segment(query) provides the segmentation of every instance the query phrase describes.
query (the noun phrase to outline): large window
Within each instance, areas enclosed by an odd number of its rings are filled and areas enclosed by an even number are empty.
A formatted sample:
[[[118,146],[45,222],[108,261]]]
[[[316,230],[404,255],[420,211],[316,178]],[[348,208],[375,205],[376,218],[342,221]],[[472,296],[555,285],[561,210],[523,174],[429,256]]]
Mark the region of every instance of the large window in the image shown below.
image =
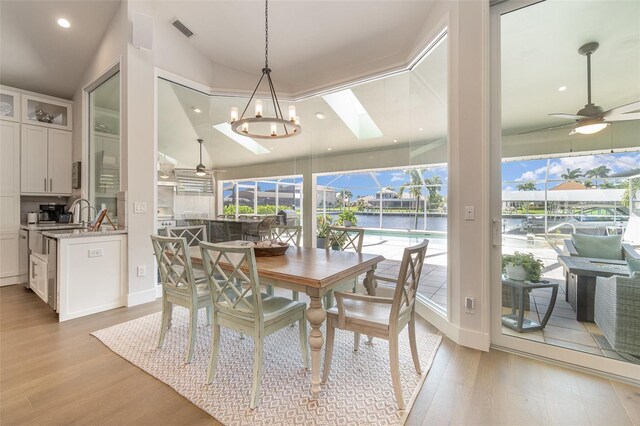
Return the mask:
[[[105,208],[109,209],[109,216],[115,219],[117,194],[120,190],[120,74],[117,72],[89,93],[89,164],[88,168],[89,182],[89,199],[92,205],[98,211]]]

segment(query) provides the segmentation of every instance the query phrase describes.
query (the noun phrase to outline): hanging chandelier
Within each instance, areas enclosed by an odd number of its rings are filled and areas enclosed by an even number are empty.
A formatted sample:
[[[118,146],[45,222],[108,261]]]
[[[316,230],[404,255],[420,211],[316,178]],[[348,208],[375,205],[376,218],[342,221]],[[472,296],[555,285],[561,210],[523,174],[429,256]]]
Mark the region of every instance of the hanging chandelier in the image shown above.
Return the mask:
[[[265,64],[262,70],[262,74],[251,96],[240,117],[238,117],[238,108],[234,106],[231,110],[231,126],[233,131],[238,134],[254,138],[269,139],[274,139],[285,138],[299,135],[302,131],[299,118],[296,114],[295,106],[289,106],[288,115],[288,119],[284,119],[278,100],[276,92],[271,77],[271,70],[268,63],[268,0],[265,0]],[[259,99],[255,99],[255,116],[245,118],[245,114],[249,108],[253,99],[265,76],[268,84],[275,115],[275,117],[267,117],[263,116],[263,102]]]

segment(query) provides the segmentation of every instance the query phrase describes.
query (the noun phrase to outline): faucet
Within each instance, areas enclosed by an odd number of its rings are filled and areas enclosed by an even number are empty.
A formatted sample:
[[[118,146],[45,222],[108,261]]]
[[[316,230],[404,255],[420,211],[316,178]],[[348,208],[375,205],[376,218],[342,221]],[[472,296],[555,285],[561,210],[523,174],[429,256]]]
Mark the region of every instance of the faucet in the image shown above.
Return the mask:
[[[75,207],[82,202],[84,202],[87,204],[88,212],[88,222],[91,218],[91,209],[93,209],[90,203],[90,201],[84,198],[79,198],[74,200],[70,206],[68,211],[72,211],[74,216],[73,223],[82,223],[83,226],[86,226],[86,222],[82,222],[81,218],[83,209],[79,207],[77,214],[74,210]]]

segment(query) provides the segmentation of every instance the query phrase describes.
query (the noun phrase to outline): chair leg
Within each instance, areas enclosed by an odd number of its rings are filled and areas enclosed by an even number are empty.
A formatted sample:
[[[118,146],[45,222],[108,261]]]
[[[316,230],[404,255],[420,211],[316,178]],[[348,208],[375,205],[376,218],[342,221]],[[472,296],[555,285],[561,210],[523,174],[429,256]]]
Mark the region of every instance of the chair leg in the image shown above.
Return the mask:
[[[360,338],[360,333],[354,333],[354,352],[356,352],[359,350]]]
[[[413,360],[416,371],[418,374],[422,374],[417,348],[415,330],[415,311],[411,316],[410,320],[408,324],[409,338],[410,347]]]
[[[171,312],[172,304],[164,300],[163,302],[162,317],[160,334],[158,343],[157,347],[158,349],[162,348],[167,330],[170,326],[171,318]]]
[[[206,307],[207,320],[207,324],[209,327],[212,323],[212,308],[209,306]]]
[[[333,307],[333,291],[331,290],[332,291],[328,291],[324,297],[325,297],[325,310],[327,310]]]
[[[272,296],[274,295],[274,291],[273,286],[267,285],[266,287],[266,291],[267,295]]]
[[[326,383],[328,379],[330,373],[331,363],[333,353],[333,349],[335,336],[335,328],[332,319],[328,317],[327,321],[326,332],[325,354],[323,372],[321,383]]]
[[[299,301],[299,293],[296,291],[292,291],[292,297],[294,301]]]
[[[197,306],[192,306],[190,310],[190,316],[189,331],[188,344],[186,358],[186,362],[187,364],[191,362],[195,346],[196,339],[197,333],[197,323],[198,311]]]
[[[307,334],[306,319],[305,315],[299,320],[299,336],[301,352],[303,359],[303,364],[306,370],[310,368],[309,362]]]
[[[250,409],[254,409],[258,406],[261,381],[261,377],[263,358],[263,341],[264,337],[262,335],[254,337],[254,343],[255,347],[254,354],[253,385],[252,390],[250,404]]]
[[[212,328],[212,341],[210,358],[207,377],[207,384],[212,383],[215,378],[217,370],[217,359],[219,351],[220,341],[220,327],[214,317]]]
[[[399,410],[404,410],[405,407],[400,380],[399,368],[398,349],[398,335],[391,335],[389,341],[389,350],[390,366],[392,382],[394,390],[396,400]]]

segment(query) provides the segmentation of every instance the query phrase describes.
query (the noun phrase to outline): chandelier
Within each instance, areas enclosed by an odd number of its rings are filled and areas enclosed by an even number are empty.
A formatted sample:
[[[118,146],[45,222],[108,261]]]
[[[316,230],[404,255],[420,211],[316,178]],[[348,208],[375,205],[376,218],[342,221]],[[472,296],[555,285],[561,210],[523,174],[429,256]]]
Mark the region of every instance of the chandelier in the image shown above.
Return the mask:
[[[238,108],[234,106],[231,110],[231,126],[233,131],[238,134],[254,138],[269,139],[285,138],[299,135],[302,131],[299,118],[296,114],[295,106],[289,106],[288,115],[288,119],[284,119],[278,100],[276,92],[271,77],[271,70],[268,63],[268,0],[265,0],[265,64],[262,70],[262,74],[248,102],[239,118],[238,117]],[[268,83],[271,99],[276,117],[267,117],[263,116],[263,102],[259,99],[255,99],[255,116],[245,118],[245,114],[249,108],[253,99],[265,76]]]

